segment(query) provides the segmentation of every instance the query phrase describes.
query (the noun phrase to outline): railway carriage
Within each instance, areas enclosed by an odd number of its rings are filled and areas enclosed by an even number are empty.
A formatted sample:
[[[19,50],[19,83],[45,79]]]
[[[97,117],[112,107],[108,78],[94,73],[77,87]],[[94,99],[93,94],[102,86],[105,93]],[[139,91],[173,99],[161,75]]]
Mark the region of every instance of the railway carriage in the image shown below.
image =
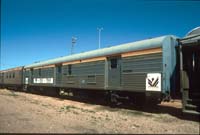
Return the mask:
[[[18,68],[14,68],[0,71],[0,87],[4,88],[5,87],[11,88],[13,89],[17,89],[22,88],[23,84],[23,67],[16,67]]]
[[[80,95],[87,95],[93,93],[99,97],[101,92],[110,101],[115,103],[121,99],[127,99],[130,101],[142,103],[153,104],[161,102],[161,100],[170,100],[170,96],[177,95],[182,96],[183,112],[200,115],[200,87],[199,83],[200,77],[200,27],[190,32],[186,37],[181,39],[171,35],[148,39],[96,50],[86,52],[57,58],[35,63],[21,67],[10,69],[0,71],[0,87],[13,88],[23,88],[23,90],[28,91],[32,89],[41,90],[45,90],[49,93],[54,92],[61,95],[76,96],[77,92]]]
[[[76,89],[91,90],[101,90],[102,92],[106,92],[110,94],[112,98],[112,101],[116,101],[117,98],[131,98],[135,99],[142,96],[146,99],[153,99],[154,101],[158,101],[162,95],[168,95],[174,88],[173,86],[175,82],[173,82],[175,66],[176,62],[175,47],[177,44],[176,37],[172,36],[164,36],[162,37],[154,38],[136,42],[129,43],[107,48],[100,49],[92,51],[72,55],[49,60],[42,62],[35,63],[24,67],[24,80],[25,88],[30,87],[38,86],[43,87],[54,87],[59,88],[61,94],[72,90],[76,91]],[[137,96],[133,97],[135,93]]]

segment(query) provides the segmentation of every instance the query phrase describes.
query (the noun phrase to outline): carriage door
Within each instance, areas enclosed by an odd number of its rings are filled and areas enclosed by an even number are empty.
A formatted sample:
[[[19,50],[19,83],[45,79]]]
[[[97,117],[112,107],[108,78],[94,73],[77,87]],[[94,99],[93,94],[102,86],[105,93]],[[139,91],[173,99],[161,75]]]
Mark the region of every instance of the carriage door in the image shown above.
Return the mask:
[[[182,39],[180,43],[181,43],[180,48],[180,59],[181,83],[181,87],[183,106],[183,111],[187,113],[199,114],[200,116],[200,42],[198,42],[197,38],[200,39],[200,35],[199,37],[194,38],[194,41],[192,38],[188,39]]]
[[[121,56],[116,56],[118,57],[114,56],[116,57],[111,57],[107,58],[108,62],[108,87],[111,88],[119,88],[121,84],[121,72],[120,74],[121,70]]]
[[[33,72],[33,68],[31,68],[30,71],[30,79],[29,77],[30,81],[30,84],[34,84],[33,78],[34,80]]]
[[[61,85],[62,77],[62,65],[60,64],[58,65],[56,65],[56,73],[55,71],[56,75],[55,73],[56,78],[56,82],[55,80],[56,85]]]

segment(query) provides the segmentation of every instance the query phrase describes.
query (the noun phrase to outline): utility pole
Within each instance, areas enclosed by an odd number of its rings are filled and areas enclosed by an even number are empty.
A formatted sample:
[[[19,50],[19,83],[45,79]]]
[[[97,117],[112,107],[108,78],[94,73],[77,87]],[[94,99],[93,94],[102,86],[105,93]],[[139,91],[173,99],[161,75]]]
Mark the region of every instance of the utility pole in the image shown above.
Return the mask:
[[[76,37],[72,37],[72,43],[71,50],[71,54],[73,54],[74,45],[75,45],[77,38]]]
[[[103,30],[102,26],[101,28],[97,28],[99,36],[99,50],[101,47],[101,31]]]

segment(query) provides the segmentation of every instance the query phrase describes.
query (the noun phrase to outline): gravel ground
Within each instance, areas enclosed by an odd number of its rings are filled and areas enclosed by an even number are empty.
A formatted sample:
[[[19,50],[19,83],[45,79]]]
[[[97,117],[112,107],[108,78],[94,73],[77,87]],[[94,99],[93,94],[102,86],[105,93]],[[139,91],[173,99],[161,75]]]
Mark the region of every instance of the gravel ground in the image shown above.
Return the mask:
[[[4,89],[0,89],[0,133],[117,133],[127,133],[136,134],[140,133],[161,134],[199,134],[199,120],[187,120],[182,116],[181,109],[181,102],[178,100],[174,100],[173,102],[163,103],[154,108],[140,109],[129,107],[110,108],[109,106],[98,105],[96,104],[91,104],[59,98],[20,92],[12,91]]]

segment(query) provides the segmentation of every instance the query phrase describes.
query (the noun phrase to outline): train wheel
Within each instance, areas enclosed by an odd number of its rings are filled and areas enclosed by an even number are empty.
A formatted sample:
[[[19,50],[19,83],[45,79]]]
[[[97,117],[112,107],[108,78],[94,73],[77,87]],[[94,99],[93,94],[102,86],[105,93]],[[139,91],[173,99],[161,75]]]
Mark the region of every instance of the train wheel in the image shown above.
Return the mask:
[[[110,106],[112,107],[116,107],[121,103],[118,101],[118,97],[119,97],[116,93],[111,91],[110,94]]]
[[[24,85],[22,89],[24,92],[27,92],[28,88],[27,85]]]

